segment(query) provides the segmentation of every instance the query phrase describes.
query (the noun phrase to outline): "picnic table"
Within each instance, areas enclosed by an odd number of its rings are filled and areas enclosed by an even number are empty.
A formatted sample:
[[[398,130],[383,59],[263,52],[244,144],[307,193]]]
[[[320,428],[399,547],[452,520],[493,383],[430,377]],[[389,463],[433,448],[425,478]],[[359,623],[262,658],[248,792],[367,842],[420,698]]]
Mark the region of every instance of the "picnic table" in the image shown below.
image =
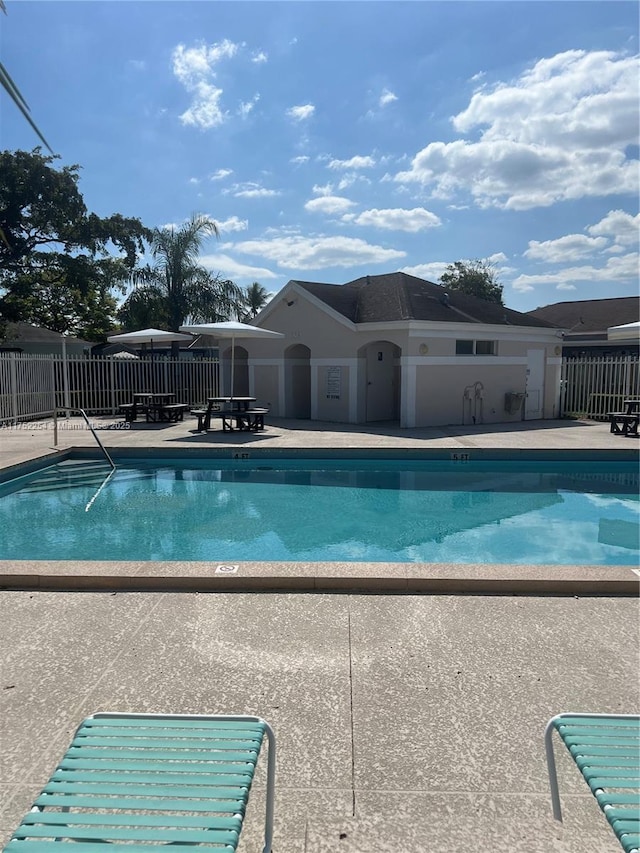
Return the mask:
[[[265,408],[252,406],[256,401],[256,397],[246,396],[230,396],[224,397],[217,396],[207,398],[207,409],[191,409],[191,413],[199,419],[197,428],[199,432],[210,430],[212,418],[221,419],[223,431],[256,431],[264,429],[264,416],[269,410]]]
[[[132,396],[132,402],[123,404],[119,407],[124,414],[127,421],[132,422],[136,420],[139,414],[145,414],[147,423],[154,422],[176,422],[183,419],[184,412],[189,406],[181,403],[175,403],[175,392],[134,392]]]
[[[640,398],[628,398],[623,401],[624,411],[620,412],[609,412],[608,415],[610,423],[610,432],[618,435],[638,437],[638,426],[640,418]]]

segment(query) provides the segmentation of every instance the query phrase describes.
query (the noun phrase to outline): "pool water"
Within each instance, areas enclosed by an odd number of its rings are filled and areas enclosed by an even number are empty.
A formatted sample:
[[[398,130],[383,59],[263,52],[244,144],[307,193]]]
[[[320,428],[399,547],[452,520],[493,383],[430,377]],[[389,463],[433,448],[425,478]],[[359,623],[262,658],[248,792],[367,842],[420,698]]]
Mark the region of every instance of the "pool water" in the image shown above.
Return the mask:
[[[269,460],[128,462],[113,473],[101,463],[68,461],[0,485],[0,559],[25,560],[212,561],[319,561],[638,565],[639,553],[638,466],[626,463],[576,463],[505,462]]]

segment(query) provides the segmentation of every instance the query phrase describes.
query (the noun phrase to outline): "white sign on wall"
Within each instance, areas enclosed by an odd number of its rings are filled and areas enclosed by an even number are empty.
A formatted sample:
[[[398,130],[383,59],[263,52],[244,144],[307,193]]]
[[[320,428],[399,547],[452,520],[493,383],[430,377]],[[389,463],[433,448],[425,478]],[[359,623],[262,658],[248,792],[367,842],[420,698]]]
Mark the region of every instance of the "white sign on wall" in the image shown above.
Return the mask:
[[[339,366],[333,366],[327,368],[327,386],[326,399],[340,400],[341,396],[341,376],[342,368]]]

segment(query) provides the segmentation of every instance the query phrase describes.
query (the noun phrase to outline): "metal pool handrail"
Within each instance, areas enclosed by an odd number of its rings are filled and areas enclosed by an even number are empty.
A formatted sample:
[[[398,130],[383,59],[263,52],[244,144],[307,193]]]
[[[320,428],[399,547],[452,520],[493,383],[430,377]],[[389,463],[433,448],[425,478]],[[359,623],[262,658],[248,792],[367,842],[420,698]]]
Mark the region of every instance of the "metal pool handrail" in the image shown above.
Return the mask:
[[[111,466],[112,469],[115,470],[116,466],[111,457],[103,445],[101,441],[90,422],[87,416],[85,411],[83,409],[79,409],[86,423],[93,435],[98,445]]]

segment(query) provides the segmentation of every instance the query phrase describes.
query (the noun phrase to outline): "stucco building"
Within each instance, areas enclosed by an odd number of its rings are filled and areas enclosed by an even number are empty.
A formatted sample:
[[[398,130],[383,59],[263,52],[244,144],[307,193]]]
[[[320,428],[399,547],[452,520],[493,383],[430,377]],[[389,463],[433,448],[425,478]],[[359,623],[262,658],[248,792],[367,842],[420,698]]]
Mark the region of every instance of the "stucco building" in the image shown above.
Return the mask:
[[[255,319],[254,324],[285,334],[284,339],[236,341],[236,393],[251,392],[277,416],[351,423],[398,421],[403,428],[437,425],[510,422],[522,419],[556,418],[559,413],[562,330],[547,321],[460,293],[447,293],[442,286],[400,272],[361,278],[343,285],[291,280]],[[224,366],[230,356],[227,346],[220,346]]]

